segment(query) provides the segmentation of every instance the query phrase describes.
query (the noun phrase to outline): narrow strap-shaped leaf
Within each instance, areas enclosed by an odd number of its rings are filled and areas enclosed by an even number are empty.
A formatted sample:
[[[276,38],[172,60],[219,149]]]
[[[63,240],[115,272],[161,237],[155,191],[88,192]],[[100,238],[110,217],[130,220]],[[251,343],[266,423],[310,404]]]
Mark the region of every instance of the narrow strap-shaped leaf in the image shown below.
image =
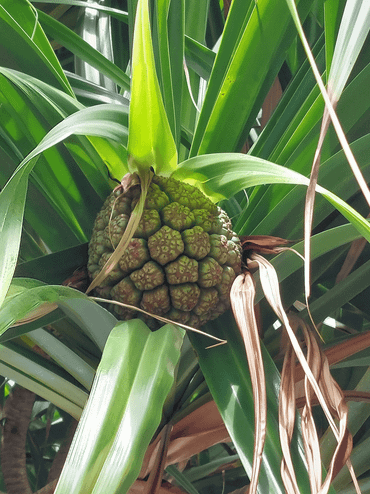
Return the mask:
[[[8,378],[13,380],[23,387],[34,392],[46,400],[51,402],[78,420],[81,416],[84,404],[87,398],[87,394],[84,394],[84,398],[79,405],[71,401],[68,396],[64,396],[52,390],[48,385],[43,382],[40,382],[35,376],[28,372],[24,372],[22,368],[20,369],[5,363],[0,358],[0,369],[1,375],[7,376]],[[37,376],[43,375],[44,370],[41,366],[37,368],[36,375]],[[79,390],[82,398],[83,391]],[[25,365],[23,361],[21,365]]]
[[[89,63],[98,69],[102,73],[118,84],[118,85],[126,90],[130,90],[130,81],[128,76],[117,66],[106,58],[70,29],[46,14],[40,10],[38,10],[39,19],[42,26],[46,33],[59,42],[73,53],[83,60]]]
[[[14,180],[10,182],[5,186],[0,195],[0,251],[1,255],[0,272],[0,307],[5,298],[13,276],[17,261],[21,235],[24,211],[28,184],[28,174],[26,169],[23,173],[19,173]],[[30,167],[34,166],[37,160],[32,160]]]
[[[112,17],[116,18],[116,19],[126,23],[128,22],[128,13],[119,9],[114,8],[109,6],[99,4],[94,2],[90,2],[83,0],[58,0],[58,4],[65,5],[94,9],[108,14]],[[55,4],[55,0],[43,0],[42,4],[43,3],[48,4]]]
[[[181,126],[180,118],[181,114],[183,71],[184,43],[184,4],[183,0],[175,3],[168,0],[160,0],[155,3],[153,16],[156,21],[153,28],[153,48],[158,50],[153,52],[157,61],[158,77],[160,86],[163,97],[163,101],[170,127],[175,141],[178,146],[180,142]]]
[[[80,357],[54,336],[42,328],[38,328],[27,335],[27,337],[46,353],[88,390],[90,389],[94,376],[95,370]]]
[[[186,61],[188,66],[193,69],[196,73],[206,80],[208,80],[212,69],[215,57],[215,53],[197,41],[188,36],[185,36],[185,55]]]
[[[2,0],[0,7],[0,21],[1,43],[2,47],[16,62],[18,67],[25,72],[41,78],[45,81],[63,90],[68,94],[73,96],[73,92],[57,58],[38,22],[38,17],[35,10],[29,2],[14,2],[11,0]]]
[[[122,121],[127,113],[125,107],[114,105],[100,105],[96,107],[81,110],[64,120],[50,131],[40,143],[21,163],[0,194],[0,228],[1,238],[0,242],[2,255],[2,264],[0,268],[0,304],[3,302],[14,272],[17,261],[27,188],[28,177],[36,163],[35,159],[39,154],[53,146],[72,134],[95,135],[112,139],[121,142],[127,134],[127,129]],[[97,116],[100,120],[98,125],[96,119],[89,119]]]
[[[0,334],[2,335],[7,329],[18,321],[24,318],[37,308],[50,305],[54,308],[56,303],[70,298],[89,299],[86,295],[74,289],[64,286],[53,286],[45,284],[36,280],[31,280],[38,284],[37,285],[24,288],[14,295],[6,298],[0,312]],[[10,288],[10,295],[12,292],[13,284]]]
[[[48,390],[53,397],[49,401],[53,402],[58,406],[58,396],[79,408],[80,410],[84,407],[87,397],[87,393],[73,383],[69,376],[54,365],[51,366],[47,360],[40,356],[31,352],[25,352],[13,345],[7,344],[6,346],[0,345],[0,361],[2,365],[7,366],[12,369],[13,376],[6,374],[10,379],[17,375],[26,376],[31,380],[43,388],[45,388],[42,395],[45,399],[49,399],[47,396]],[[57,401],[53,401],[56,397]],[[18,379],[14,379],[18,382]]]
[[[295,35],[288,9],[278,0],[261,0],[257,1],[234,0],[226,23],[220,47],[215,60],[204,103],[195,134],[190,155],[240,150],[247,135],[255,121],[256,117],[285,57],[286,52]],[[303,16],[307,15],[311,2],[300,1],[298,3]]]

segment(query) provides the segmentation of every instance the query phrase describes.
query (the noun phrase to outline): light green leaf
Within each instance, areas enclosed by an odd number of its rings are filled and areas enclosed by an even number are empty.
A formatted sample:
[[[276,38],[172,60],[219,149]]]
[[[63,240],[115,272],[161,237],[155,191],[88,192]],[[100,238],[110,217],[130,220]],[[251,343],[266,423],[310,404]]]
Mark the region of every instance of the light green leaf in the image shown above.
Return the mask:
[[[325,40],[326,64],[327,72],[329,74],[333,56],[335,44],[341,17],[346,0],[327,0],[324,2],[325,30]]]
[[[88,299],[86,295],[69,287],[63,286],[58,286],[46,285],[36,280],[25,280],[29,282],[25,287],[23,283],[20,285],[18,284],[24,280],[15,279],[10,288],[9,295],[4,302],[0,314],[0,334],[2,335],[7,329],[18,321],[26,317],[33,311],[37,309],[41,306],[45,307],[63,301],[64,299],[77,298]]]
[[[188,36],[185,36],[185,55],[186,61],[188,66],[193,69],[196,73],[206,80],[208,80],[212,69],[215,57],[215,53],[200,43]]]
[[[93,368],[57,338],[41,327],[27,334],[27,338],[40,348],[64,369],[87,389],[88,391],[92,384],[95,372]]]
[[[26,352],[15,345],[9,344],[4,345],[0,345],[0,368],[4,369],[6,365],[9,369],[9,372],[2,374],[12,379],[14,378],[19,384],[23,385],[26,379],[28,388],[35,391],[48,400],[63,408],[67,407],[67,411],[77,418],[79,418],[81,411],[85,404],[87,399],[87,393],[71,382],[67,373],[63,373],[56,365],[50,363],[42,357],[30,351]]]
[[[75,403],[69,398],[70,388],[66,392],[66,396],[57,392],[65,388],[58,383],[58,391],[57,391],[53,391],[48,385],[48,377],[50,377],[53,381],[53,375],[47,376],[44,373],[44,369],[41,365],[32,369],[27,366],[24,361],[20,362],[21,367],[20,368],[5,363],[0,359],[0,371],[1,375],[13,380],[23,387],[33,392],[64,410],[78,421],[82,413],[83,407],[87,399],[87,394],[75,386],[75,391],[80,393],[80,404]],[[38,376],[44,376],[44,380],[42,383],[38,378]],[[5,355],[9,355],[7,347],[4,351]]]
[[[343,13],[342,19],[337,38],[329,75],[328,82],[329,90],[334,101],[338,101],[366,38],[370,28],[370,4],[361,0],[353,0],[347,3]]]
[[[0,273],[0,308],[3,303],[13,276],[17,261],[21,235],[24,211],[27,191],[29,170],[26,168],[15,176],[13,180],[7,183],[0,195],[0,250],[1,254]],[[30,160],[30,169],[36,164],[36,160]]]
[[[130,130],[129,137],[128,150],[130,157],[130,169],[132,173],[136,171],[143,172],[153,167],[156,173],[162,175],[169,175],[177,166],[177,153],[175,144],[164,107],[156,73],[150,25],[148,0],[139,0],[137,8],[134,37],[132,64],[132,80],[129,125]]]
[[[145,451],[160,421],[163,404],[173,382],[174,370],[180,354],[180,349],[184,331],[173,325],[167,325],[152,333],[140,319],[119,323],[108,338],[88,402],[81,419],[55,493],[59,494],[67,492],[73,494],[88,492],[96,494],[111,493],[125,493],[137,477]]]

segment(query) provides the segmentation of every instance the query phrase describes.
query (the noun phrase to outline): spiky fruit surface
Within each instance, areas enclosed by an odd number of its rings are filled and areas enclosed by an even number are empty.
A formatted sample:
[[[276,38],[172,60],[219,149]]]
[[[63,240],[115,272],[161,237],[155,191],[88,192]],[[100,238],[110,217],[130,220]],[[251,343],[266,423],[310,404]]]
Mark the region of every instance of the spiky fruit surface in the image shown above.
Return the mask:
[[[196,188],[173,179],[154,176],[147,195],[144,211],[139,225],[124,254],[115,268],[96,291],[100,296],[139,307],[148,312],[166,317],[174,321],[198,327],[221,314],[228,308],[231,285],[241,269],[240,243],[231,228],[231,223],[227,215]],[[121,189],[114,191],[107,199],[95,222],[93,233],[90,243],[88,268],[90,279],[95,278],[111,255],[118,244],[127,226],[130,214],[138,200],[141,189],[136,186],[123,193]],[[140,317],[140,313],[112,304],[113,311],[122,319]]]

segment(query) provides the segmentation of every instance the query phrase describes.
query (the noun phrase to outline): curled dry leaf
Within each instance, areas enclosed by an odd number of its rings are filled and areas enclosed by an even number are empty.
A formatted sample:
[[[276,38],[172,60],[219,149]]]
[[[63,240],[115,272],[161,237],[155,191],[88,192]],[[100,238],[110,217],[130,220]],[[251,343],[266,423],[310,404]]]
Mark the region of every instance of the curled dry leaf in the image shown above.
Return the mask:
[[[271,254],[280,252],[279,247],[288,245],[293,242],[279,237],[264,235],[252,235],[250,236],[241,236],[240,238],[243,250],[243,252],[248,255],[249,250],[250,251],[267,254]]]
[[[321,494],[327,493],[332,479],[337,472],[337,465],[347,459],[350,451],[350,439],[347,429],[346,405],[341,394],[340,389],[330,375],[329,366],[323,356],[311,331],[304,333],[305,338],[309,340],[307,346],[315,349],[313,353],[309,351],[308,357],[309,363],[305,357],[289,320],[286,314],[281,301],[277,275],[272,265],[266,259],[253,252],[250,259],[257,262],[259,267],[261,284],[267,301],[285,327],[293,349],[301,365],[305,375],[306,408],[302,416],[302,431],[308,462],[312,491]],[[316,395],[338,442],[337,448],[333,456],[327,477],[321,486],[321,463],[317,461],[318,442],[311,412],[311,396]],[[287,457],[286,462],[282,467],[286,473],[284,482],[288,492],[294,493],[298,492],[294,484],[289,457]],[[290,435],[291,425],[284,419],[283,425],[286,430],[283,435],[286,448]],[[285,401],[282,411],[291,411],[291,392],[284,397]],[[351,465],[348,459],[347,464],[350,470],[356,489],[358,489],[357,482]],[[339,417],[339,430],[334,420]],[[284,387],[286,385],[286,375],[284,381]],[[289,362],[289,368],[293,364]]]
[[[296,408],[295,389],[294,381],[295,359],[293,347],[288,339],[281,377],[281,383],[279,397],[279,430],[280,440],[283,456],[281,466],[281,474],[283,482],[287,492],[293,494],[299,494],[299,490],[291,457],[290,448],[294,430]]]
[[[312,388],[306,376],[304,385],[305,399],[303,408],[301,412],[302,418],[301,426],[305,449],[308,461],[310,477],[315,483],[315,491],[321,494],[327,493],[330,487],[331,482],[340,470],[346,463],[351,473],[356,490],[360,492],[358,486],[352,467],[348,459],[352,449],[352,437],[347,429],[348,419],[348,410],[344,398],[344,394],[330,373],[328,361],[325,355],[319,346],[314,333],[304,321],[296,316],[291,316],[292,327],[301,328],[307,348],[307,360],[312,369],[318,383],[328,405],[330,411],[339,423],[339,427],[338,444],[332,457],[329,467],[327,475],[323,483],[321,483],[321,460],[317,434],[314,424],[306,420],[306,417],[312,416],[312,408],[315,398]],[[309,458],[311,450],[316,456],[316,467],[313,471]],[[317,448],[314,453],[311,446],[317,442]]]
[[[260,345],[259,334],[254,310],[255,288],[253,279],[250,271],[238,276],[233,283],[230,296],[233,313],[243,339],[247,356],[252,385],[255,408],[255,433],[252,472],[250,476],[250,482],[249,493],[254,494],[257,490],[259,473],[261,466],[262,456],[266,433],[267,405],[263,360]]]
[[[258,254],[252,253],[251,258],[252,260],[257,262],[259,266],[261,285],[267,301],[285,327],[297,357],[302,367],[305,374],[308,378],[319,400],[330,426],[333,431],[335,436],[338,437],[338,433],[336,425],[327,405],[324,397],[312,372],[303,353],[299,343],[294,333],[284,309],[281,301],[278,277],[274,268],[268,261]]]
[[[351,246],[348,252],[345,260],[340,271],[339,272],[336,278],[336,284],[343,280],[349,275],[361,254],[367,244],[367,240],[363,237],[352,242]],[[369,214],[367,218],[370,218]]]
[[[131,214],[125,231],[116,248],[99,273],[89,286],[86,292],[87,294],[102,283],[109,274],[115,267],[125,251],[139,224],[143,211],[148,190],[153,174],[151,171],[149,171],[141,177],[141,192],[140,197]],[[129,176],[125,175],[122,183],[116,188],[128,188],[133,185],[136,179],[131,181]]]
[[[370,393],[366,392],[351,390],[342,390],[344,396],[345,402],[349,401],[362,402],[370,403]],[[296,406],[298,409],[303,408],[306,400],[304,395],[296,398]],[[311,404],[314,406],[320,405],[316,397],[314,397]]]
[[[351,337],[349,339],[343,342],[326,349],[324,352],[328,361],[329,366],[333,365],[344,360],[349,357],[365,349],[370,347],[370,331],[367,331]],[[299,365],[297,365],[295,373],[295,379],[297,383],[303,379],[304,375],[303,368]]]
[[[310,482],[312,492],[320,492],[322,475],[321,464],[321,458],[319,440],[312,412],[312,398],[314,394],[312,387],[306,376],[305,377],[304,383],[306,399],[306,403],[301,413],[301,426],[303,441],[308,468]],[[305,325],[302,326],[306,342],[307,350],[307,361],[317,382],[319,383],[320,373],[320,350],[314,336],[310,334]],[[291,317],[292,325],[299,326],[300,319]],[[329,481],[328,488],[331,485]]]

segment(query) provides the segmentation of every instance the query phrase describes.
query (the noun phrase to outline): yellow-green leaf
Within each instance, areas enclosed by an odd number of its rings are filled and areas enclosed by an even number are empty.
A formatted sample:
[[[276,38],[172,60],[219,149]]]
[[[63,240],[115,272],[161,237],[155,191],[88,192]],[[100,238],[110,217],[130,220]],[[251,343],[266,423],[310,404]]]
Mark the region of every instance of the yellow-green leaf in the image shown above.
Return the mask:
[[[177,167],[177,154],[175,142],[170,129],[162,98],[156,73],[149,17],[149,9],[148,0],[139,0],[137,10],[134,35],[132,65],[132,79],[129,124],[129,136],[128,149],[130,156],[130,172],[144,172],[152,166],[157,174],[168,175]]]

